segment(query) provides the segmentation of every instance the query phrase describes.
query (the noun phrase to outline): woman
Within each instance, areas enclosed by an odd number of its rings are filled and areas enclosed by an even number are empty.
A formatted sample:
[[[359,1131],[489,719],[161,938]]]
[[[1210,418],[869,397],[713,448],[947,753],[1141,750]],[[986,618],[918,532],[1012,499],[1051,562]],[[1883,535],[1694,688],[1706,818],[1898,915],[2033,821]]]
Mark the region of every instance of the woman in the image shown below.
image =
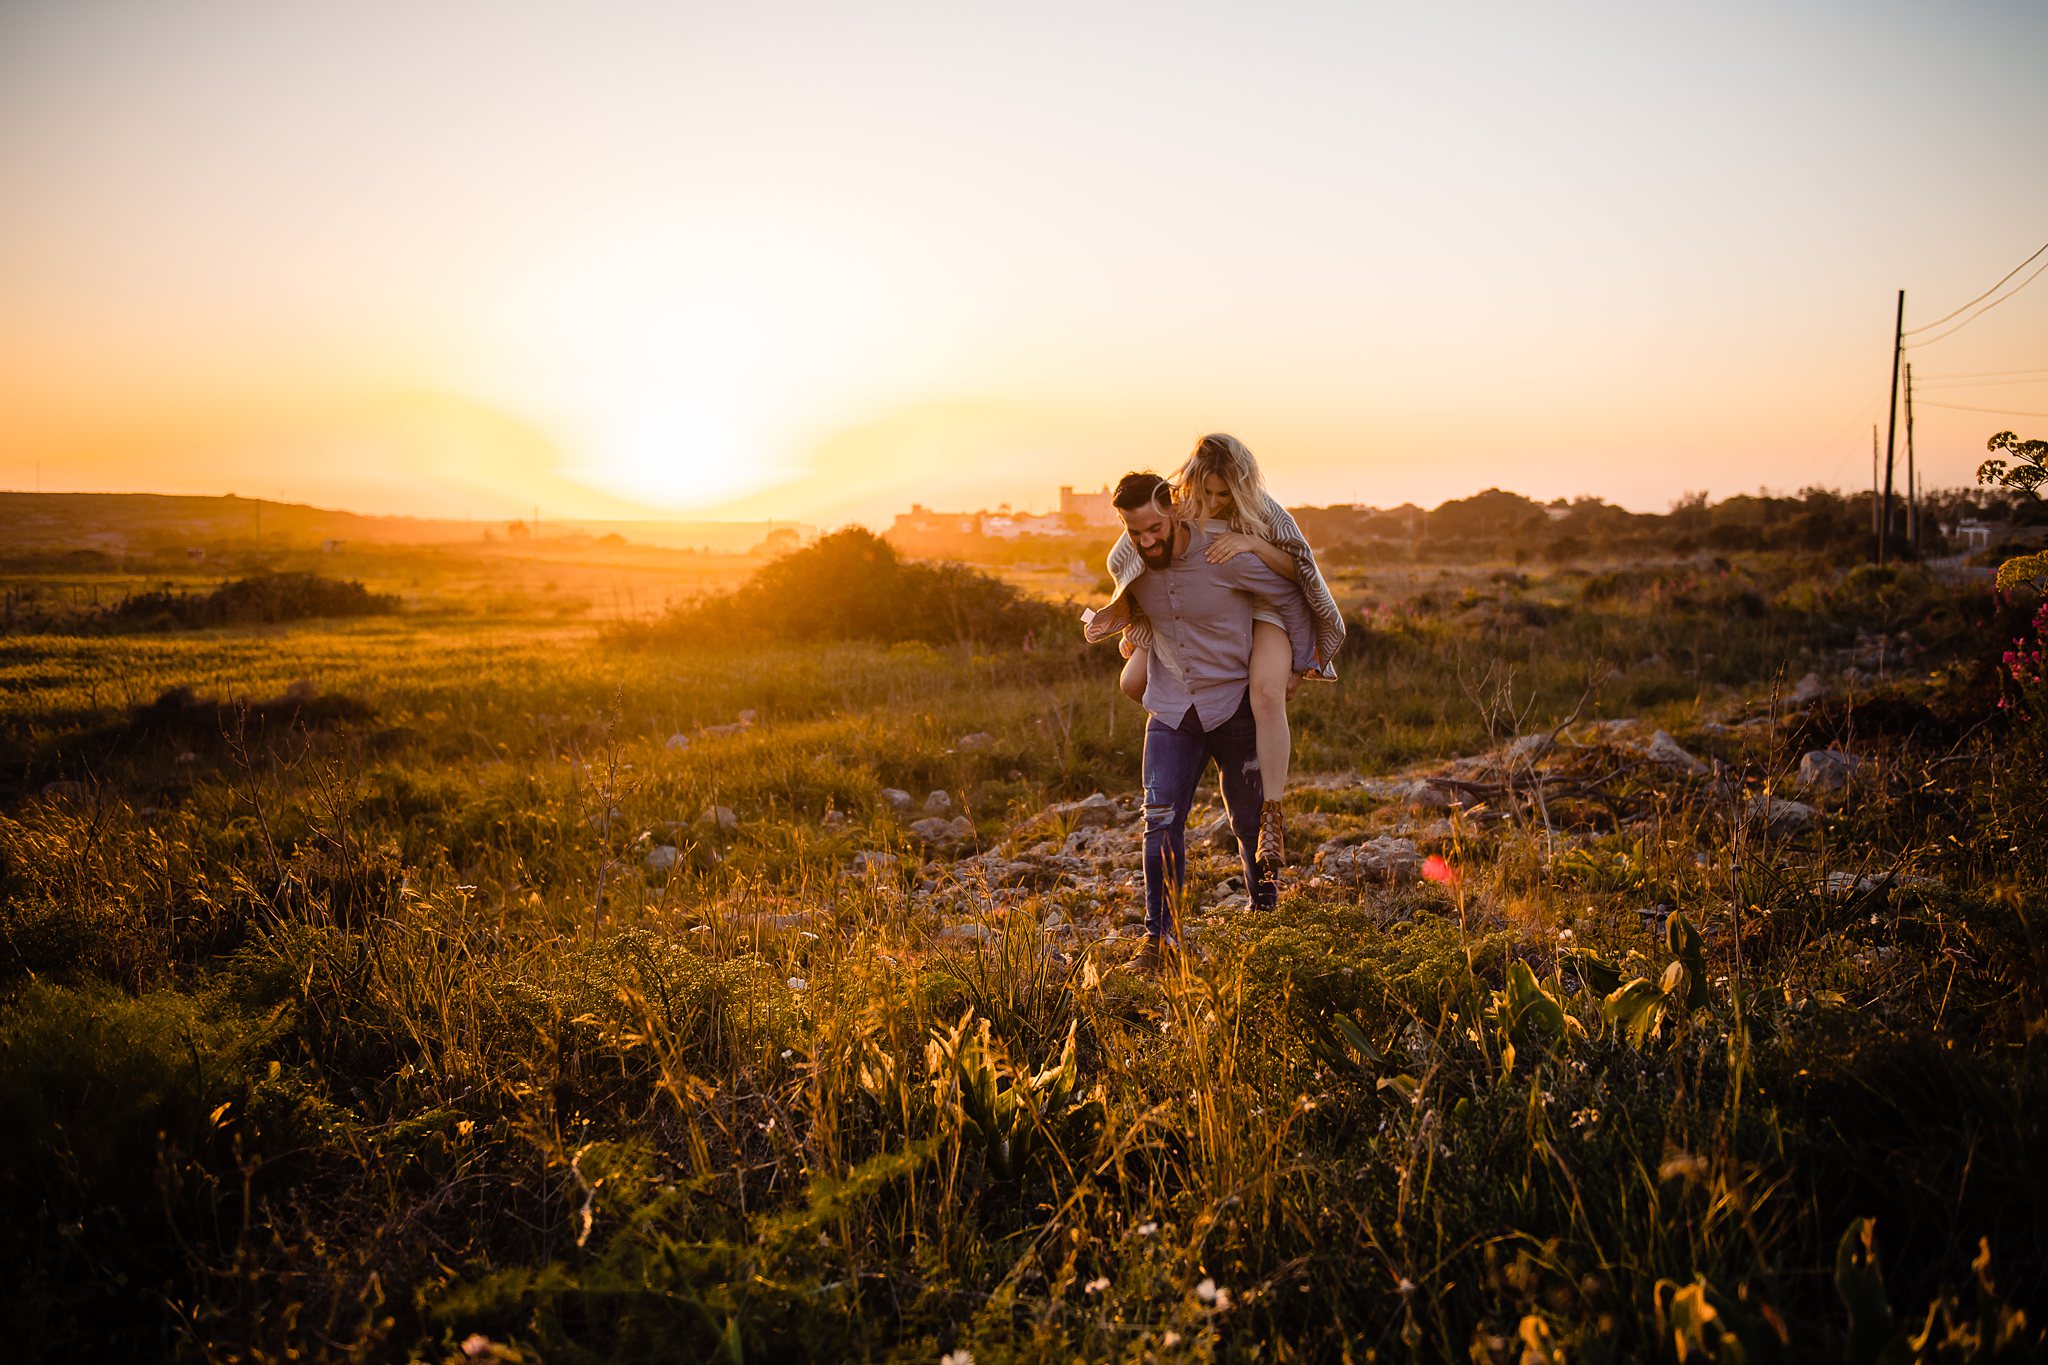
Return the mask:
[[[1330,680],[1336,676],[1332,664],[1345,636],[1342,618],[1315,563],[1313,552],[1291,516],[1266,492],[1258,463],[1243,443],[1233,436],[1218,433],[1204,436],[1171,480],[1180,515],[1203,522],[1214,537],[1205,553],[1210,562],[1222,562],[1244,552],[1255,554],[1277,573],[1295,583],[1310,610],[1316,629],[1315,656],[1321,667],[1309,676]],[[1249,692],[1258,730],[1258,751],[1264,789],[1256,858],[1276,873],[1285,860],[1282,802],[1288,776],[1291,740],[1286,707],[1296,681],[1291,675],[1292,647],[1278,613],[1270,604],[1254,603]],[[1150,656],[1148,626],[1137,620],[1124,634],[1123,648],[1129,657],[1119,683],[1126,694],[1142,702]],[[1125,536],[1112,549],[1108,567],[1113,580],[1121,584],[1142,570],[1135,548]]]

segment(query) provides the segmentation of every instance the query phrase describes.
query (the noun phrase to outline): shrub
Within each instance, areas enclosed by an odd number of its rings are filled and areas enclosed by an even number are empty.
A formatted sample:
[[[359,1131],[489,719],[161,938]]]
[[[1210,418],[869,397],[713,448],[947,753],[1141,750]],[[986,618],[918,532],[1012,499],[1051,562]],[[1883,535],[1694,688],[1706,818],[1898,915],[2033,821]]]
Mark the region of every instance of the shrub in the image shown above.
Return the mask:
[[[852,528],[826,536],[813,545],[763,567],[738,589],[678,607],[654,624],[628,631],[643,642],[750,643],[784,640],[815,641],[855,639],[1013,645],[1027,641],[1078,638],[1078,631],[1059,608],[1031,597],[1000,580],[958,564],[927,564],[902,560],[889,544],[863,529]]]
[[[108,610],[103,620],[113,629],[129,631],[192,629],[221,625],[270,624],[310,618],[338,618],[397,613],[400,603],[396,596],[371,593],[360,582],[332,580],[307,572],[263,574],[228,582],[206,594],[159,591],[131,596]]]

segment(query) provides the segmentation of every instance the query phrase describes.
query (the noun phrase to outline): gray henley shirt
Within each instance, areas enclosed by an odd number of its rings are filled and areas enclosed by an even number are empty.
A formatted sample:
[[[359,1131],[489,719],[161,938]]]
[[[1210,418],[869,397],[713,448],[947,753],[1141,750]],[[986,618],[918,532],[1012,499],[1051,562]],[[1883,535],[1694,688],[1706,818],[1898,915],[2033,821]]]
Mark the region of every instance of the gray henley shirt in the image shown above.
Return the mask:
[[[1193,706],[1204,731],[1214,729],[1236,712],[1248,686],[1254,596],[1279,611],[1292,643],[1296,673],[1315,668],[1313,626],[1300,588],[1248,552],[1213,565],[1203,555],[1213,535],[1199,524],[1191,524],[1187,546],[1165,570],[1148,567],[1126,589],[1150,622],[1154,637],[1144,704],[1148,712],[1171,725],[1180,726]]]

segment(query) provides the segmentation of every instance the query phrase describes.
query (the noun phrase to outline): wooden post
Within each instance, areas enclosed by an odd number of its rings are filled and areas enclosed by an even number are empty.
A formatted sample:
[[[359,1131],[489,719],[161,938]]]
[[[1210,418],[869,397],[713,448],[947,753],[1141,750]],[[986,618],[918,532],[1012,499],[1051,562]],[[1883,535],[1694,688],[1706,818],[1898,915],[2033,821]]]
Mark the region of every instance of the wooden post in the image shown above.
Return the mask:
[[[1873,542],[1873,556],[1877,554],[1876,546],[1881,535],[1881,513],[1879,471],[1879,437],[1878,426],[1874,422],[1872,432],[1872,457],[1871,514]]]
[[[1898,292],[1892,372],[1890,411],[1888,415],[1882,512],[1878,545],[1878,563],[1884,564],[1891,535],[1894,458],[1902,343],[1904,289]]]
[[[1908,362],[1905,367],[1905,392],[1907,512],[1907,541],[1917,556],[1919,541],[1917,510],[1918,505],[1914,457],[1911,366]]]

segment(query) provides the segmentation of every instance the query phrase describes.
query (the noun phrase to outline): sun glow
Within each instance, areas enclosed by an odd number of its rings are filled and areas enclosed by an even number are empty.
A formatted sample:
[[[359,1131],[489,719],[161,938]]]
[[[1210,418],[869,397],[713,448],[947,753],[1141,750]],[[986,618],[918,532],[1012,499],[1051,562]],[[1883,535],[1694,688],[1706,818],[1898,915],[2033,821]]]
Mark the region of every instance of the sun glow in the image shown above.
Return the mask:
[[[863,273],[759,222],[705,220],[680,237],[617,237],[585,251],[572,266],[533,276],[532,284],[512,289],[504,314],[480,349],[488,356],[470,385],[484,395],[531,412],[559,436],[567,476],[648,506],[683,510],[716,506],[800,475],[804,420],[848,378],[846,355],[859,352],[861,323],[881,315],[862,298]]]

